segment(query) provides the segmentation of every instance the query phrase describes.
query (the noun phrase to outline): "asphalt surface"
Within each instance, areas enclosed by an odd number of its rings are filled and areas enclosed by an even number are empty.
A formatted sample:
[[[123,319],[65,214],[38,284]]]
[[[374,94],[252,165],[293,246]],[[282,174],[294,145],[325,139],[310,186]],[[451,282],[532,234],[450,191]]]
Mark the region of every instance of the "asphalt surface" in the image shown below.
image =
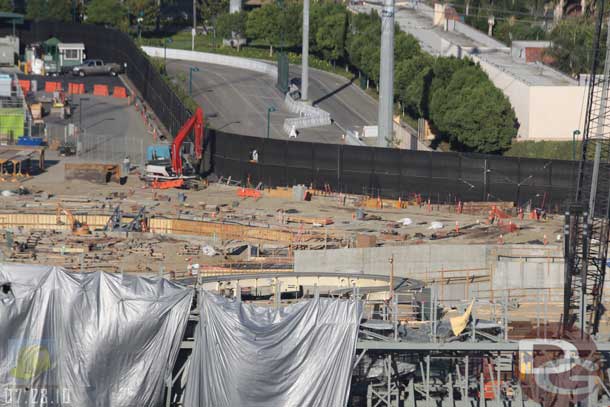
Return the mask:
[[[189,66],[199,67],[200,72],[193,72],[193,97],[202,107],[211,125],[217,129],[233,133],[263,137],[267,137],[267,109],[272,105],[277,111],[270,113],[270,138],[289,139],[283,130],[283,122],[288,117],[297,117],[286,110],[281,92],[276,89],[274,80],[269,76],[251,71],[219,65],[168,60],[167,70],[174,77],[181,76],[188,78]],[[341,136],[347,128],[376,124],[377,110],[377,102],[370,97],[345,78],[317,70],[311,70],[309,97],[313,103],[331,114],[334,124],[311,129],[304,129],[299,132],[299,139],[315,142],[341,143]],[[291,78],[300,77],[300,67],[292,66],[290,70]]]
[[[62,120],[57,116],[49,114],[50,103],[44,103],[46,114],[44,118],[47,125],[46,134],[50,145],[53,140],[58,140],[62,143],[67,141],[73,143],[80,142],[82,148],[80,156],[70,158],[74,161],[82,161],[120,163],[127,155],[134,165],[140,165],[144,162],[146,148],[154,141],[151,133],[146,127],[142,118],[133,105],[128,105],[126,99],[110,97],[92,96],[94,84],[101,84],[108,85],[111,93],[114,86],[125,86],[119,77],[103,76],[88,76],[83,78],[66,75],[55,77],[48,77],[19,74],[20,79],[37,79],[39,90],[36,94],[36,98],[50,101],[51,95],[44,92],[44,81],[60,81],[63,85],[63,89],[67,89],[69,83],[85,83],[86,94],[69,96],[73,111],[72,116]],[[71,136],[66,129],[71,124],[84,130],[79,137]],[[28,96],[31,103],[34,96]]]

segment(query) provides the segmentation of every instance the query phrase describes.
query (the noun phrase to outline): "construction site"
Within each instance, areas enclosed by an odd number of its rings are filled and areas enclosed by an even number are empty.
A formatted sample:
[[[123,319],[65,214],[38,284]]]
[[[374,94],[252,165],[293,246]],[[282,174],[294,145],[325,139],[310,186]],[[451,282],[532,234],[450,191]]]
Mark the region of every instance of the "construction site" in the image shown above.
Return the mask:
[[[524,160],[413,151],[403,154],[382,146],[332,146],[227,134],[206,127],[205,107],[187,111],[130,38],[109,28],[63,30],[55,24],[40,23],[39,28],[20,32],[28,41],[24,57],[17,66],[3,69],[0,120],[0,312],[0,406],[323,406],[601,406],[610,404],[610,323],[605,279],[610,213],[610,143],[607,125],[610,51],[605,62],[595,53],[593,72],[604,66],[606,74],[591,81],[581,161]],[[83,49],[97,59],[118,55],[127,60],[85,62]],[[81,73],[96,63],[109,66],[102,74]],[[58,57],[70,54],[81,59],[68,65]],[[52,40],[33,39],[34,33],[54,34]],[[111,39],[92,41],[102,33]]]

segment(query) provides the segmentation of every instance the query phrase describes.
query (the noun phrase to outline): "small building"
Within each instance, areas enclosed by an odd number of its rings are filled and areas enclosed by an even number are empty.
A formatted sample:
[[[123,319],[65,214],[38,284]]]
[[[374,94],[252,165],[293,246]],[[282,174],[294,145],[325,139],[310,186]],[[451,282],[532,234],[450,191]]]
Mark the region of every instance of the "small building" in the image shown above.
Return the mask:
[[[545,58],[544,51],[551,47],[552,43],[549,41],[513,41],[511,45],[511,54],[514,60],[526,63],[545,62]]]
[[[48,74],[52,74],[59,73],[70,70],[71,67],[81,64],[85,58],[85,47],[83,43],[63,43],[58,39],[54,37],[44,42],[42,46],[45,71]]]
[[[7,36],[5,37],[0,37],[0,65],[5,66],[13,66],[19,51],[19,37]]]

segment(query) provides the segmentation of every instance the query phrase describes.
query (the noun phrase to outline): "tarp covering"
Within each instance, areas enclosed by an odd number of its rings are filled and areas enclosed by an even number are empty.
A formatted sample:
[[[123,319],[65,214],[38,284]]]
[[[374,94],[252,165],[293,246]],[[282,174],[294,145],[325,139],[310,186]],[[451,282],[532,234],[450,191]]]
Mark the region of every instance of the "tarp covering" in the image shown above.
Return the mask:
[[[162,400],[165,380],[169,377],[177,355],[188,318],[193,291],[165,280],[101,273],[69,273],[57,267],[13,265],[0,265],[0,406],[95,406],[114,407],[155,406]]]
[[[362,313],[362,305],[359,301],[316,298],[278,309],[267,308],[228,299],[203,291],[200,300],[201,321],[198,325],[185,393],[185,407],[342,407],[347,403],[352,372],[359,324]]]

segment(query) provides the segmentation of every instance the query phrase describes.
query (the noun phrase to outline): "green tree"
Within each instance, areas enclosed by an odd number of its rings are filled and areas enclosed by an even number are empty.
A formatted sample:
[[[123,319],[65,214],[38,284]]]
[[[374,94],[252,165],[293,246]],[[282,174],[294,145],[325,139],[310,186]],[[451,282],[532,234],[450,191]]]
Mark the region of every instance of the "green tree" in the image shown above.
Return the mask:
[[[547,35],[541,25],[523,22],[513,19],[508,19],[510,20],[501,21],[496,24],[493,35],[497,40],[510,45],[512,41],[527,40],[545,40]]]
[[[381,27],[381,22],[379,16],[374,12],[369,15],[363,14],[352,15],[348,29],[347,42],[346,50],[349,57],[349,62],[373,81],[377,82],[379,78],[380,45]]]
[[[72,0],[48,0],[47,12],[45,17],[50,20],[65,21],[72,21]]]
[[[443,136],[447,137],[455,148],[484,153],[499,153],[509,148],[512,140],[516,135],[517,130],[515,114],[508,100],[499,89],[495,88],[482,71],[477,66],[470,66],[457,71],[452,77],[447,87],[436,91],[433,95],[430,107],[432,123],[435,129]]]
[[[420,46],[416,38],[401,31],[397,25],[396,28],[394,43],[394,50],[395,62],[399,62],[405,60],[413,58],[422,54]]]
[[[268,45],[270,49],[270,57],[273,53],[273,45],[279,40],[279,33],[278,26],[280,15],[280,11],[278,7],[272,4],[267,4],[250,12],[246,25],[246,35],[256,41],[260,41]]]
[[[160,14],[160,9],[159,4],[157,0],[127,0],[127,7],[131,15],[135,17],[136,19],[141,17],[143,19],[142,26],[147,27],[157,27]]]
[[[568,18],[561,21],[552,31],[550,37],[553,43],[553,47],[546,53],[554,59],[553,65],[564,72],[572,75],[576,75],[582,73],[590,73],[591,65],[591,50],[593,46],[593,41],[595,33],[595,24],[591,19],[585,18]],[[606,39],[606,27],[601,37]],[[605,55],[604,47],[602,46],[602,61]]]
[[[15,9],[14,8],[12,0],[0,0],[0,11],[3,12],[11,12]]]
[[[95,24],[107,24],[115,26],[119,26],[122,21],[126,18],[126,12],[121,3],[117,0],[93,0],[86,5],[87,18],[87,22]]]
[[[347,17],[346,13],[334,13],[324,17],[320,23],[315,34],[315,40],[317,51],[326,59],[335,62],[344,56],[345,48],[345,41]]]
[[[215,27],[217,17],[229,11],[229,0],[204,0],[201,2],[200,15],[202,20],[205,25],[214,25]]]
[[[421,54],[410,59],[398,61],[395,68],[395,74],[394,78],[395,84],[395,93],[397,98],[401,103],[403,110],[407,112],[411,117],[428,117],[429,111],[427,100],[428,100],[427,93],[429,92],[432,75],[432,66],[434,62],[433,58],[425,54]]]
[[[26,7],[26,18],[33,20],[38,20],[42,18],[46,13],[46,4],[45,0],[28,0]]]
[[[216,34],[224,39],[236,38],[238,39],[245,38],[247,19],[247,13],[243,11],[236,13],[227,13],[219,15],[216,20]]]

